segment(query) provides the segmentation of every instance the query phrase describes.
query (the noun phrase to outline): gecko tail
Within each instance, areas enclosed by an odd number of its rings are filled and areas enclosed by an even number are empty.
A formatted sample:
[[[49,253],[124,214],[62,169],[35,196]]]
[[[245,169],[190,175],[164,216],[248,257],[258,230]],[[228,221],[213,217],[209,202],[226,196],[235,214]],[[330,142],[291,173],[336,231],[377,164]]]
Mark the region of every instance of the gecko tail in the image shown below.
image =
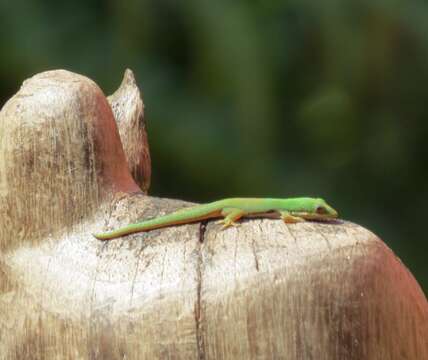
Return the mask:
[[[92,233],[92,237],[93,235],[96,239],[104,241],[110,240],[114,238],[115,237],[113,237],[109,235],[111,233]]]
[[[208,204],[185,208],[179,210],[169,214],[144,221],[140,223],[133,224],[108,232],[91,234],[96,238],[104,241],[113,239],[134,233],[148,231],[160,228],[169,227],[169,226],[196,222],[208,218],[218,216],[217,206],[215,202],[211,204]]]

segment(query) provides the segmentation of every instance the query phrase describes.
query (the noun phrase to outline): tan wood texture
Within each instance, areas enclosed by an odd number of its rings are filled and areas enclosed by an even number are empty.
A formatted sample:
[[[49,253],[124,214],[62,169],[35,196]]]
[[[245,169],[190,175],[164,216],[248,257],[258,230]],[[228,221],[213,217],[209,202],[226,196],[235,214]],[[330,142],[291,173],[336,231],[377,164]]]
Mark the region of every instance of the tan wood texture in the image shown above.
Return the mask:
[[[428,303],[416,281],[394,254],[371,232],[350,222],[285,224],[276,219],[247,219],[238,227],[221,231],[219,225],[209,222],[178,226],[141,233],[108,242],[101,242],[91,236],[92,232],[109,229],[169,212],[190,204],[179,201],[149,197],[140,191],[130,174],[119,137],[112,110],[100,89],[90,79],[65,71],[53,71],[40,74],[27,81],[0,112],[0,359],[428,359]],[[138,157],[142,149],[130,146],[128,150]],[[126,142],[130,133],[125,131],[121,141]],[[123,97],[139,99],[135,94]],[[136,112],[121,109],[122,114]]]

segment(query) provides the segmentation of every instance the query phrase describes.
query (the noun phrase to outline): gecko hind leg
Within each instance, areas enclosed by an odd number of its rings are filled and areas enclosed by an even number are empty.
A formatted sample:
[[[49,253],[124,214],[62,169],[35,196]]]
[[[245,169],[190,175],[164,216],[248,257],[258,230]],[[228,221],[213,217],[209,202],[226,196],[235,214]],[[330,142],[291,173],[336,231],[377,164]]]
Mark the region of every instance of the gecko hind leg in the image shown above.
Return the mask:
[[[245,215],[245,211],[241,209],[235,208],[224,208],[221,212],[221,214],[224,218],[216,222],[218,224],[223,224],[222,229],[224,229],[231,226],[239,226],[241,225],[235,222],[235,221],[239,220],[241,217]]]

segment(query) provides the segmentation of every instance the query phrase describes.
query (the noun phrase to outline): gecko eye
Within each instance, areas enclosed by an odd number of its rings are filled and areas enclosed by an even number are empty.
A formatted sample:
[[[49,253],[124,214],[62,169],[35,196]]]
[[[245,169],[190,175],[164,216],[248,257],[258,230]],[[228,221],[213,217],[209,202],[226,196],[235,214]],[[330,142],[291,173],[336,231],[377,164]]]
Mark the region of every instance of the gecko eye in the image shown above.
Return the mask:
[[[316,213],[321,215],[326,214],[328,213],[326,208],[323,206],[318,206],[316,209]]]

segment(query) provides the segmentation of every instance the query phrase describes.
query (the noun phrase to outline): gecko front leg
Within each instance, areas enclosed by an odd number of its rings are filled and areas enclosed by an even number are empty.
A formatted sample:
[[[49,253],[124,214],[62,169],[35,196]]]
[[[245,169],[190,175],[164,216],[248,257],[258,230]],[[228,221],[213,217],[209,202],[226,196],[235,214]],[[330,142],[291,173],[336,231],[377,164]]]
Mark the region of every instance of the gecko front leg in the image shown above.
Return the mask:
[[[290,212],[286,211],[280,211],[280,215],[282,220],[286,223],[291,223],[304,222],[305,220],[303,218],[291,215]]]

